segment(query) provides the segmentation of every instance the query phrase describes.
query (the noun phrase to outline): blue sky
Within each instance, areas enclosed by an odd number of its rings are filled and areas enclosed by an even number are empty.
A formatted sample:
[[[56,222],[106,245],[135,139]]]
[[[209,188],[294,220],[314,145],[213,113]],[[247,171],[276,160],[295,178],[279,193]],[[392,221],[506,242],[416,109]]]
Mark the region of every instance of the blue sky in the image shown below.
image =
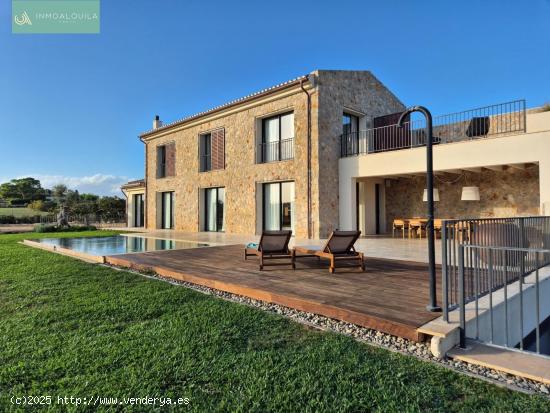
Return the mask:
[[[526,97],[529,108],[550,101],[550,0],[512,1],[329,1],[225,2],[158,0],[103,0],[101,4],[101,35],[11,35],[11,2],[0,2],[0,48],[3,57],[0,66],[0,182],[15,177],[30,175],[41,178],[47,186],[61,181],[81,190],[102,193],[114,192],[123,180],[143,177],[143,146],[136,137],[139,133],[149,129],[154,115],[159,114],[164,121],[172,121],[317,69],[369,69],[406,104],[423,104],[439,114]]]

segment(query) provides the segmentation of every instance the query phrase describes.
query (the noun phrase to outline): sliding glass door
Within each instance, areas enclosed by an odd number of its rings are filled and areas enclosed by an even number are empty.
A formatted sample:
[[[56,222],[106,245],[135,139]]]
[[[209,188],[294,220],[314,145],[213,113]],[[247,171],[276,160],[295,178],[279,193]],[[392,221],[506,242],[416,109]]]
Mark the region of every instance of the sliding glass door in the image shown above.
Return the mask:
[[[263,226],[264,230],[293,230],[294,222],[294,200],[295,196],[294,189],[294,182],[277,182],[263,184]]]
[[[224,232],[225,228],[224,210],[225,198],[225,189],[221,187],[219,188],[209,188],[205,189],[205,200],[204,231]]]
[[[133,211],[134,223],[134,227],[144,227],[144,194],[133,194]]]
[[[162,192],[161,195],[161,229],[174,229],[174,192]]]

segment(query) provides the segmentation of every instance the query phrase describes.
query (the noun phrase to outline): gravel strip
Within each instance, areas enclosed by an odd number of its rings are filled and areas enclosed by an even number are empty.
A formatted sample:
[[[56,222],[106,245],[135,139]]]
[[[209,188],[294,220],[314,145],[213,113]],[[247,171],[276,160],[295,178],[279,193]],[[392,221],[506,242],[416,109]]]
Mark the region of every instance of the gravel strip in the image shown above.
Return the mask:
[[[102,264],[114,269],[132,272],[150,278],[160,280],[185,287],[202,293],[219,297],[226,300],[246,305],[284,316],[298,322],[320,330],[335,332],[349,336],[359,341],[392,351],[416,357],[465,374],[480,379],[521,392],[542,394],[550,398],[550,391],[549,387],[541,383],[481,366],[449,358],[439,359],[432,355],[428,343],[420,343],[342,321],[251,298],[218,290],[200,285],[165,277],[150,271],[137,271],[106,264]]]

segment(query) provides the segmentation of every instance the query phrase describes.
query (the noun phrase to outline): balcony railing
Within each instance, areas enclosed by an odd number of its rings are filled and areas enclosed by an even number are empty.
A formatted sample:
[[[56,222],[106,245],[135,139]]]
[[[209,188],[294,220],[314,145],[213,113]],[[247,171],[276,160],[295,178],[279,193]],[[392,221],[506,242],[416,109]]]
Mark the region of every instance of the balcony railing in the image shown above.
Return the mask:
[[[471,140],[514,133],[521,133],[526,131],[526,107],[525,100],[513,101],[450,114],[433,117],[433,144],[441,144]],[[395,124],[341,135],[341,156],[346,157],[369,153],[373,153],[418,147],[426,145],[425,119],[405,122],[401,128]]]
[[[482,218],[455,220],[444,220],[442,224],[442,291],[444,319],[448,321],[448,313],[458,305],[461,296],[459,274],[459,250],[461,246],[470,245],[481,247],[490,247],[550,249],[550,216],[534,216],[528,217],[494,218]],[[505,261],[507,265],[505,274],[498,280],[489,278],[487,267],[489,260],[486,252],[469,249],[465,259],[465,265],[467,277],[465,291],[463,292],[466,302],[470,302],[477,297],[485,295],[490,291],[500,288],[505,284],[516,281],[520,278],[542,267],[550,264],[550,253],[538,254],[509,252],[501,257],[501,270]],[[471,269],[484,267],[485,271],[474,280]]]
[[[257,154],[258,163],[264,163],[280,161],[294,159],[294,138],[286,139],[272,142],[262,143],[258,144],[258,156]]]

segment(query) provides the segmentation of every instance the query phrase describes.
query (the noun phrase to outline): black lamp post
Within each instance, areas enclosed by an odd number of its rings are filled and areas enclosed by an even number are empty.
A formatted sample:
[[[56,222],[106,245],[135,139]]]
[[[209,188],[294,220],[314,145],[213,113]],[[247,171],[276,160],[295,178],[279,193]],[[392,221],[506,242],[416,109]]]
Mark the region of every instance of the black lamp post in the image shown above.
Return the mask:
[[[409,108],[401,114],[397,125],[401,127],[406,116],[414,112],[421,112],[426,118],[427,140],[426,146],[427,152],[427,193],[428,215],[427,229],[428,235],[429,280],[430,302],[427,306],[428,310],[433,312],[442,310],[437,304],[436,291],[435,251],[435,238],[433,222],[434,218],[433,181],[433,133],[432,116],[429,110],[422,106],[414,106]]]

